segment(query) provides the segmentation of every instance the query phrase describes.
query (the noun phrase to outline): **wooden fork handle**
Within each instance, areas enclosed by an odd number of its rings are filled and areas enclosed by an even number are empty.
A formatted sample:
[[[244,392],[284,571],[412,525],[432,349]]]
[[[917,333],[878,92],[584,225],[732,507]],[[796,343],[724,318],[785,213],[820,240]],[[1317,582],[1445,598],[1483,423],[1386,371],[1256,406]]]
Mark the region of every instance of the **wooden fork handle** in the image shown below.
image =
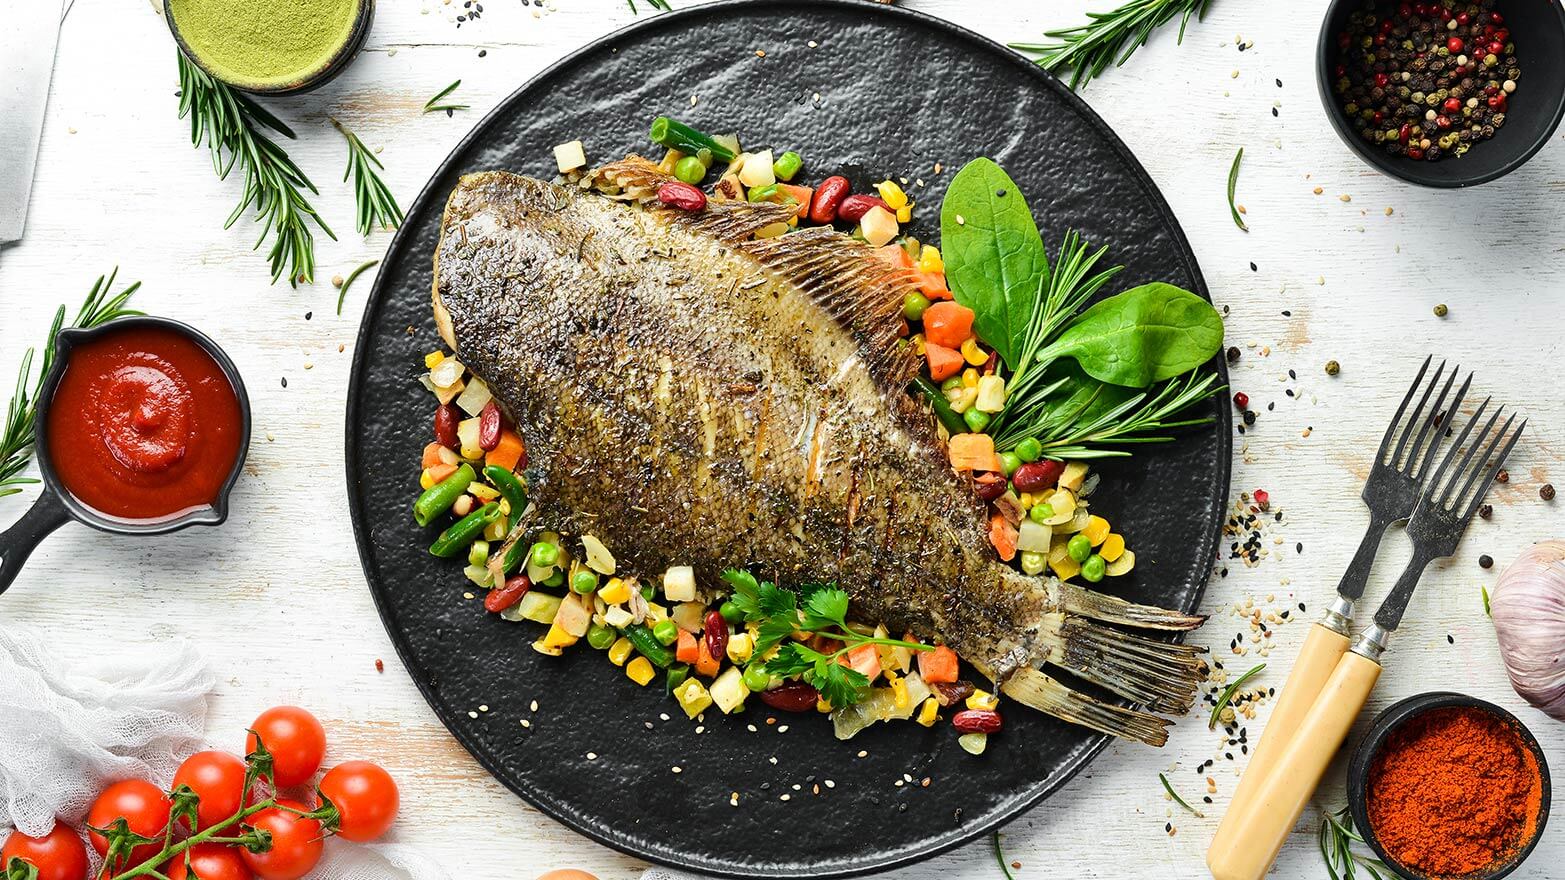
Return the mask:
[[[1238,817],[1244,815],[1252,804],[1254,795],[1322,691],[1339,661],[1347,651],[1349,644],[1347,636],[1316,622],[1309,631],[1302,649],[1272,709],[1259,741],[1252,751],[1249,761],[1209,848],[1209,855],[1229,849]]]
[[[1231,810],[1225,820],[1235,824],[1224,848],[1208,852],[1208,865],[1215,880],[1262,880],[1306,806],[1330,762],[1365,703],[1382,669],[1379,664],[1350,651],[1341,657],[1319,695],[1253,795],[1251,804],[1241,814]]]

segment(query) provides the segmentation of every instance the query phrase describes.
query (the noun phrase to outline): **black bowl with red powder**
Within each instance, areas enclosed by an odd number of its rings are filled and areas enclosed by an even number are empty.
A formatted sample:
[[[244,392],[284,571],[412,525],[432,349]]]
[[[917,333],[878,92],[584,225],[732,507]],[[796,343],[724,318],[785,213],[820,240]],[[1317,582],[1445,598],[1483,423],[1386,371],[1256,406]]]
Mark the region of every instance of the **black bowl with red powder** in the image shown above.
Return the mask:
[[[1400,876],[1409,880],[1491,880],[1509,875],[1527,858],[1541,836],[1550,806],[1550,779],[1545,758],[1537,740],[1515,716],[1499,706],[1458,693],[1434,691],[1405,699],[1383,710],[1354,751],[1348,773],[1348,796],[1353,819],[1368,846]]]

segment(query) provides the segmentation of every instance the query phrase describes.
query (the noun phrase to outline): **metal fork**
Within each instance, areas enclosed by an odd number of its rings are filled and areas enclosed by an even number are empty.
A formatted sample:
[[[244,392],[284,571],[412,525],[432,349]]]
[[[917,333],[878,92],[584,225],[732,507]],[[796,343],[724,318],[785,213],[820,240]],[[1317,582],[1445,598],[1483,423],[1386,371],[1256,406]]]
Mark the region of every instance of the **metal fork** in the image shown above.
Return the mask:
[[[1433,355],[1425,359],[1386,429],[1361,496],[1371,515],[1368,527],[1337,588],[1337,596],[1320,621],[1313,625],[1279,696],[1210,847],[1213,853],[1227,848],[1236,822],[1230,818],[1248,811],[1252,797],[1326,683],[1337,662],[1349,650],[1350,624],[1356,601],[1361,598],[1382,537],[1390,526],[1408,519],[1418,502],[1420,485],[1446,435],[1452,416],[1473,381],[1470,372],[1448,409],[1445,405],[1460,367],[1447,374],[1444,360],[1425,383]],[[1406,411],[1422,388],[1411,415]],[[1425,413],[1438,386],[1439,394]]]
[[[1209,853],[1208,862],[1217,880],[1262,880],[1374,687],[1382,668],[1380,660],[1391,634],[1397,629],[1421,575],[1431,560],[1452,555],[1525,426],[1525,420],[1512,431],[1515,413],[1497,431],[1493,431],[1505,407],[1496,408],[1476,436],[1472,435],[1490,402],[1487,398],[1477,409],[1423,489],[1406,530],[1413,541],[1413,557],[1375,615],[1375,622],[1355,639],[1351,649],[1340,658],[1322,690],[1258,787],[1251,808],[1234,817],[1233,833],[1224,849]],[[1471,435],[1473,440],[1463,453],[1463,445]]]

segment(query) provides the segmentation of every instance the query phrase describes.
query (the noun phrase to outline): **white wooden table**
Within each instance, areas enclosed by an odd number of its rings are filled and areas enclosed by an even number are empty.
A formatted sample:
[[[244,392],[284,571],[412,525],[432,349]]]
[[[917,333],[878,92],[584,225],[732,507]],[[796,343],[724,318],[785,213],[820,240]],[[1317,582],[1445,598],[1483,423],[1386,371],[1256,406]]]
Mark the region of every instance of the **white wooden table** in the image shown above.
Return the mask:
[[[218,182],[176,115],[174,48],[162,20],[143,2],[79,0],[64,27],[25,241],[0,253],[0,377],[8,384],[25,346],[38,343],[58,302],[77,304],[93,277],[119,263],[123,278],[145,281],[137,306],[199,325],[226,346],[247,378],[255,412],[255,441],[228,526],[147,540],[115,539],[71,525],[46,542],[0,607],[6,621],[40,626],[82,657],[119,642],[155,652],[166,639],[193,638],[213,661],[222,682],[208,730],[237,750],[237,732],[265,705],[293,701],[316,710],[333,734],[333,756],[378,756],[404,785],[401,837],[429,848],[465,877],[529,877],[547,867],[580,866],[606,877],[631,878],[644,866],[565,830],[500,787],[445,733],[404,673],[374,612],[352,543],[342,476],[343,400],[366,277],[337,318],[329,278],[382,253],[389,236],[352,234],[352,191],[339,181],[345,148],[326,115],[339,116],[382,152],[389,184],[405,204],[480,114],[545,65],[633,19],[619,0],[551,0],[542,9],[514,0],[486,0],[484,18],[457,28],[451,19],[462,0],[382,0],[366,53],[342,78],[315,95],[269,103],[301,136],[288,149],[322,188],[317,202],[342,239],[319,242],[319,285],[271,288],[248,221],[220,229],[236,197],[236,181]],[[1565,483],[1565,402],[1560,340],[1565,337],[1565,145],[1555,142],[1509,178],[1468,192],[1418,191],[1368,171],[1329,131],[1314,89],[1312,64],[1319,3],[1288,6],[1220,0],[1179,47],[1165,30],[1124,68],[1089,86],[1084,95],[1140,157],[1175,208],[1243,355],[1232,376],[1262,418],[1237,444],[1233,493],[1264,487],[1289,519],[1272,559],[1213,581],[1206,606],[1216,619],[1199,635],[1226,657],[1236,600],[1308,601],[1311,619],[1330,595],[1367,518],[1356,495],[1386,416],[1417,363],[1430,350],[1480,369],[1478,389],[1524,408],[1532,420],[1490,521],[1477,523],[1455,560],[1431,568],[1399,634],[1371,710],[1409,693],[1438,688],[1473,692],[1516,710],[1540,737],[1557,767],[1565,767],[1565,725],[1525,706],[1508,687],[1480,600],[1480,552],[1505,562],[1528,543],[1564,532],[1559,507],[1537,498],[1545,479]],[[1155,775],[1165,769],[1190,798],[1204,793],[1192,769],[1221,745],[1198,718],[1185,719],[1163,751],[1115,745],[1060,793],[1003,832],[1006,852],[1026,877],[1204,876],[1201,857],[1216,820],[1187,817],[1165,800]],[[1003,41],[1027,40],[1081,17],[1081,1],[911,0],[907,3]],[[909,877],[998,877],[987,840],[903,873]],[[1323,877],[1311,813],[1281,857],[1277,877]],[[1565,877],[1565,823],[1556,822],[1520,877]],[[1238,146],[1247,147],[1238,193],[1252,231],[1240,233],[1229,219],[1223,187]],[[471,113],[420,115],[424,100],[458,76]],[[1306,628],[1282,626],[1265,682],[1280,684]],[[1377,602],[1407,553],[1405,540],[1391,537],[1368,593]],[[1226,802],[1240,765],[1218,758],[1215,800]],[[18,515],[32,494],[0,501],[0,524]],[[1340,767],[1317,804],[1341,805]],[[1321,369],[1332,358],[1343,366],[1336,378]]]

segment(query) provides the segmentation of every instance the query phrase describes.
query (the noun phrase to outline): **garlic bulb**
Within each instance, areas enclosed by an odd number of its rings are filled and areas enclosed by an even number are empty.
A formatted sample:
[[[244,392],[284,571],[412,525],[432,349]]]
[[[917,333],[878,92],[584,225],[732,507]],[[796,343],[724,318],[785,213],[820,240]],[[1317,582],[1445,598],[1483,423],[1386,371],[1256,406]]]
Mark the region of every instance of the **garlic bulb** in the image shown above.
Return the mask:
[[[1491,612],[1503,658],[1513,687],[1527,702],[1554,717],[1565,721],[1565,539],[1539,542],[1524,551],[1500,576],[1491,595]]]

